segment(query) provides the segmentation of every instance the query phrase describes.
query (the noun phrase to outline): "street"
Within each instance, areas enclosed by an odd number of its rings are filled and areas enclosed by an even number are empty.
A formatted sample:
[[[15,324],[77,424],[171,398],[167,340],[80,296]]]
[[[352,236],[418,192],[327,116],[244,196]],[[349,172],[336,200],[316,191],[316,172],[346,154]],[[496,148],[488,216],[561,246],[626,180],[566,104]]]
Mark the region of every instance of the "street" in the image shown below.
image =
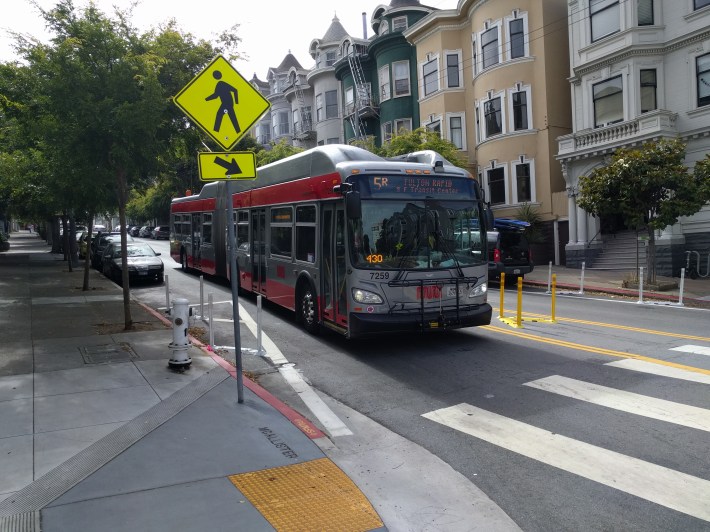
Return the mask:
[[[522,328],[513,327],[499,320],[499,288],[494,284],[488,295],[495,312],[491,326],[424,336],[402,336],[350,341],[325,331],[319,336],[306,335],[296,324],[293,314],[264,302],[263,333],[314,390],[362,414],[440,458],[482,490],[524,530],[710,530],[710,459],[707,452],[710,427],[710,333],[707,326],[710,311],[591,297],[557,296],[556,323],[550,322],[551,297],[543,291],[524,291]],[[149,241],[165,261],[172,297],[185,297],[194,305],[199,303],[199,277],[181,272],[170,256],[168,242]],[[279,383],[278,364],[266,364],[263,357],[244,356],[244,369],[257,377],[262,385],[295,406],[293,391]],[[165,306],[165,286],[140,286],[132,289],[133,296],[155,308]],[[215,345],[233,345],[232,325],[220,320],[214,327]],[[229,301],[229,284],[205,279],[205,294],[212,292],[216,301]],[[246,295],[239,302],[251,317],[256,318],[256,298]],[[505,317],[515,316],[515,292],[507,289]],[[214,305],[217,318],[229,318],[231,304]],[[302,404],[295,407],[317,424],[323,423]],[[342,435],[335,439],[338,446],[350,436]]]

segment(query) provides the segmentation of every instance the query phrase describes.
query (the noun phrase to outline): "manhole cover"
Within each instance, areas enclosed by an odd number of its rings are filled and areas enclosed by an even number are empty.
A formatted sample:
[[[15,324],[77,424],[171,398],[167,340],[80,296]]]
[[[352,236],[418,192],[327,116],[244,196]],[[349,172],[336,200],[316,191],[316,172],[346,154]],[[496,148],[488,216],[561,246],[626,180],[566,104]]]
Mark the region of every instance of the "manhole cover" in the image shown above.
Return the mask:
[[[133,351],[130,344],[123,342],[110,344],[85,347],[79,348],[85,363],[86,364],[104,364],[120,362],[129,362],[140,357]]]

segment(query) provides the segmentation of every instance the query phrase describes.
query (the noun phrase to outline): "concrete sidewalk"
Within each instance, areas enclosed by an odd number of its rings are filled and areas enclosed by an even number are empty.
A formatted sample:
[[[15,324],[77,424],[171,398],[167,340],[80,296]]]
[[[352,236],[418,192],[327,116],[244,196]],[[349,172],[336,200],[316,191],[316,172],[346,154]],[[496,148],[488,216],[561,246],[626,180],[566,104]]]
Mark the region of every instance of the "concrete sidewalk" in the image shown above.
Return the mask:
[[[167,369],[172,332],[160,315],[132,300],[130,304],[135,330],[124,333],[122,290],[92,269],[90,292],[82,292],[83,268],[72,271],[35,234],[13,233],[10,252],[0,253],[0,462],[0,529],[17,531],[118,530],[386,530],[379,515],[354,482],[326,456],[315,440],[325,437],[320,430],[257,385],[245,378],[244,402],[238,405],[236,383],[228,371],[233,369],[207,351],[191,348],[192,368],[182,373]]]

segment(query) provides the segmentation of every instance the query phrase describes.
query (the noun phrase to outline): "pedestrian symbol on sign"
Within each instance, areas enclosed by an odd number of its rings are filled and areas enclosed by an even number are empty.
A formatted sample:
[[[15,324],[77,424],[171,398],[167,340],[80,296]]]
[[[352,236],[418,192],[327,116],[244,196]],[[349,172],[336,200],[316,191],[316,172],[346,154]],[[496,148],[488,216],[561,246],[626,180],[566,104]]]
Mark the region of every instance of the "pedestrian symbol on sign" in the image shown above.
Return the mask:
[[[218,80],[213,93],[204,99],[208,101],[219,98],[221,104],[217,112],[213,129],[216,132],[220,132],[222,119],[225,114],[229,117],[236,133],[241,132],[234,108],[238,101],[238,90],[221,79],[223,74],[218,70],[213,71],[213,77]]]

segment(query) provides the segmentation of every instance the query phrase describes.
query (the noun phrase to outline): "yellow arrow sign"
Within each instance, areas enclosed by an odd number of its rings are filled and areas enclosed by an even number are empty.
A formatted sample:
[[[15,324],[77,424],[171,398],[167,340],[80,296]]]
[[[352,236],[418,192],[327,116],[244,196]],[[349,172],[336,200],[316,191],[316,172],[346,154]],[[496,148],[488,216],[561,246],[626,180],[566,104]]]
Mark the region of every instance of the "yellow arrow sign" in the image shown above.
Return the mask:
[[[175,104],[196,124],[218,144],[226,150],[231,149],[238,141],[270,107],[270,102],[242,76],[232,66],[223,56],[217,56],[174,97]]]
[[[207,152],[198,154],[198,163],[200,179],[204,181],[236,179],[256,179],[256,160],[254,152]]]

